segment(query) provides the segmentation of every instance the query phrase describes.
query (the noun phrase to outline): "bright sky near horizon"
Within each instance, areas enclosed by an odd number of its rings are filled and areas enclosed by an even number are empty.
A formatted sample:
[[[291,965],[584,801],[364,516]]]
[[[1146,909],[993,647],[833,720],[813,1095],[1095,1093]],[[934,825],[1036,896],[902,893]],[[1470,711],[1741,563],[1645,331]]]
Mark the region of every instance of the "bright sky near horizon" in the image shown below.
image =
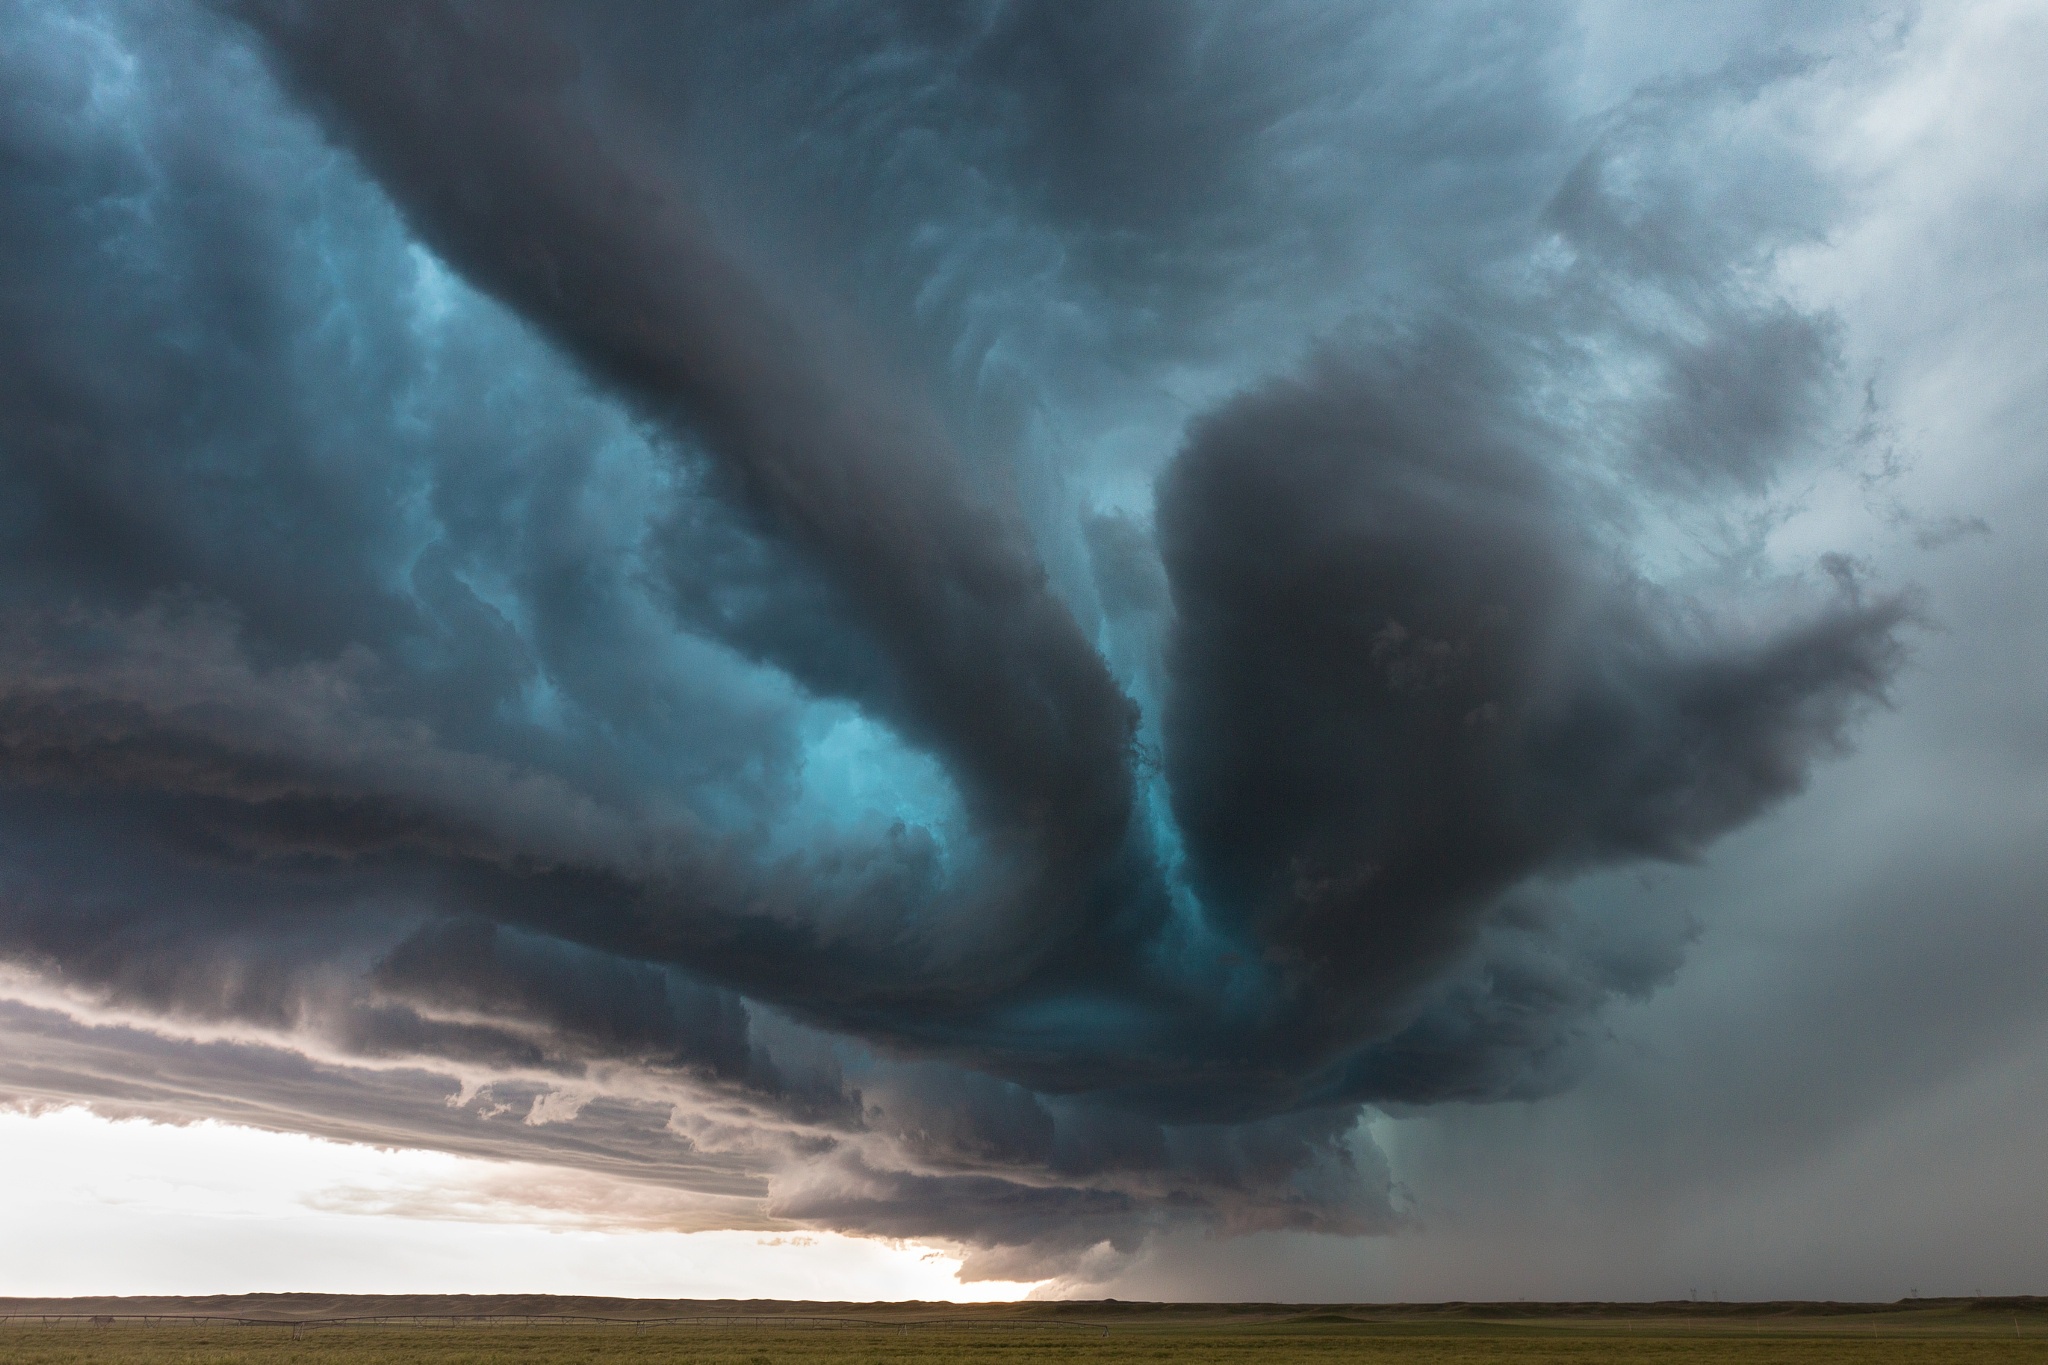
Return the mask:
[[[13,1296],[178,1295],[259,1292],[396,1293],[541,1293],[659,1298],[788,1298],[831,1301],[992,1301],[1024,1297],[1030,1284],[958,1282],[958,1258],[928,1247],[827,1233],[724,1231],[676,1232],[632,1224],[592,1178],[565,1190],[560,1172],[428,1151],[377,1148],[205,1121],[180,1126],[104,1118],[70,1107],[39,1114],[0,1111],[0,1294]]]

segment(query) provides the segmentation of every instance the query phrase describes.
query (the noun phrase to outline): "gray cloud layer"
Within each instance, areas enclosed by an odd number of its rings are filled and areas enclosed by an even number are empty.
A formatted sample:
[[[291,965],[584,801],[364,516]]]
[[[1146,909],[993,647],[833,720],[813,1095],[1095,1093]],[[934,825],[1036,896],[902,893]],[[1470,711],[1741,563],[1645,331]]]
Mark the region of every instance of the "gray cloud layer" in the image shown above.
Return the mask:
[[[1612,870],[1691,861],[1807,784],[1897,686],[1917,599],[1825,543],[1788,558],[1771,544],[1786,484],[1867,454],[1882,415],[1859,409],[1840,317],[1799,299],[1780,270],[1844,213],[1794,125],[1822,62],[1758,49],[1588,105],[1567,81],[1574,27],[1551,6],[1484,7],[1438,18],[1289,6],[494,7],[293,2],[15,11],[0,146],[0,386],[0,951],[22,971],[10,1090],[573,1163],[702,1192],[721,1218],[952,1241],[980,1274],[1044,1275],[1190,1231],[1372,1232],[1405,1219],[1362,1108],[1538,1097],[1573,1081],[1604,1011],[1671,981],[1701,920],[1582,891]],[[190,1083],[144,1082],[133,1057],[186,1057]]]

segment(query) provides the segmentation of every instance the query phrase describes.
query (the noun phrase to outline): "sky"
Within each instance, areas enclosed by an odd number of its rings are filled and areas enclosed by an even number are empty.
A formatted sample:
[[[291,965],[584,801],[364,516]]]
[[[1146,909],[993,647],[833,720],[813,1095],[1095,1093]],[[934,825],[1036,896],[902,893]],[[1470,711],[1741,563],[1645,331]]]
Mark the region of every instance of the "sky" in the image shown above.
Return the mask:
[[[2048,859],[2048,163],[2048,9],[2036,4],[1200,3],[535,4],[0,1],[0,1211],[34,1234],[0,1256],[0,1293],[512,1290],[698,1297],[1235,1299],[1766,1298],[2041,1292],[2048,1220]]]

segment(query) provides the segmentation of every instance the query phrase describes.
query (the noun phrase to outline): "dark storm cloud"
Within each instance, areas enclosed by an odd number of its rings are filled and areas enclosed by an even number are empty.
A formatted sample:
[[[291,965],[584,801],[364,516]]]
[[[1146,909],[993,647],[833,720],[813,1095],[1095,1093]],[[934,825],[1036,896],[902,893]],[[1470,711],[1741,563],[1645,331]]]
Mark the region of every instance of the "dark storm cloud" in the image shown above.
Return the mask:
[[[1400,1222],[1387,1200],[1387,1174],[1376,1152],[1347,1142],[1357,1117],[1349,1108],[1288,1115],[1245,1124],[1162,1127],[1151,1158],[1094,1173],[1086,1183],[1055,1163],[1052,1173],[930,1175],[876,1170],[858,1158],[826,1162],[776,1196],[770,1207],[780,1217],[898,1237],[942,1237],[976,1248],[962,1274],[980,1278],[1033,1279],[1055,1275],[1094,1246],[1130,1253],[1159,1228],[1196,1221],[1228,1235],[1281,1229],[1348,1234],[1388,1231]]]
[[[1531,1097],[1569,1083],[1604,1005],[1646,994],[1679,970],[1692,921],[1587,910],[1569,883],[1600,867],[1688,859],[1798,790],[1897,671],[1908,607],[1841,561],[1766,575],[1747,546],[1674,570],[1671,526],[1731,519],[1832,431],[1840,328],[1772,288],[1771,259],[1825,216],[1757,105],[1808,65],[1742,63],[1575,121],[1544,73],[1566,27],[1544,6],[1482,7],[1432,25],[1378,9],[1153,5],[595,8],[257,3],[98,10],[91,25],[21,4],[1,136],[0,949],[41,991],[13,1091],[548,1160],[707,1190],[737,1172],[774,1219],[975,1246],[979,1274],[1033,1274],[1176,1227],[1363,1233],[1400,1221],[1360,1105]],[[191,1074],[151,1084],[117,1059],[158,1048]],[[418,1076],[460,1077],[455,1106]]]
[[[312,5],[251,12],[290,71],[438,251],[656,414],[702,437],[736,500],[770,537],[790,544],[835,586],[834,602],[873,638],[890,676],[856,698],[947,758],[977,814],[1002,834],[1031,838],[1050,867],[1076,866],[1041,892],[1058,901],[1121,843],[1128,814],[1131,708],[1043,578],[1021,525],[972,500],[934,422],[855,375],[833,374],[810,339],[712,239],[709,226],[678,193],[618,153],[571,104],[574,56],[521,10],[399,5],[376,13]],[[830,689],[853,680],[817,669],[804,680]],[[796,650],[783,661],[799,668],[813,656]]]
[[[1415,343],[1401,356],[1324,361],[1310,376],[1249,395],[1200,424],[1160,487],[1160,539],[1176,607],[1164,760],[1199,891],[1221,921],[1289,954],[1284,973],[1342,1033],[1377,1032],[1408,990],[1463,949],[1472,919],[1518,882],[1620,859],[1682,859],[1799,786],[1814,756],[1839,747],[1856,706],[1878,698],[1897,661],[1902,602],[1864,599],[1850,581],[1832,605],[1770,633],[1727,636],[1688,603],[1667,601],[1582,537],[1578,515],[1537,454],[1552,436],[1526,419],[1514,372],[1469,338],[1455,335]]]

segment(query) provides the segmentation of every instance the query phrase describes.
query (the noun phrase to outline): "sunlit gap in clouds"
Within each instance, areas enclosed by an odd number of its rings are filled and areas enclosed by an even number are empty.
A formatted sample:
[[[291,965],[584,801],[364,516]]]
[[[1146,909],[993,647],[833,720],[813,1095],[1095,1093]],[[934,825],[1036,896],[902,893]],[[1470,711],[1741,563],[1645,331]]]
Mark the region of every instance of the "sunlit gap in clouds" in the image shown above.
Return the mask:
[[[659,1298],[784,1298],[849,1301],[994,1301],[1024,1297],[1031,1283],[958,1281],[959,1258],[920,1244],[792,1229],[673,1231],[697,1219],[692,1199],[653,1187],[545,1166],[336,1142],[209,1121],[175,1125],[100,1117],[74,1107],[39,1111],[0,1110],[0,1200],[7,1232],[0,1240],[0,1285],[12,1296],[199,1294],[300,1291],[339,1293],[547,1293]]]

